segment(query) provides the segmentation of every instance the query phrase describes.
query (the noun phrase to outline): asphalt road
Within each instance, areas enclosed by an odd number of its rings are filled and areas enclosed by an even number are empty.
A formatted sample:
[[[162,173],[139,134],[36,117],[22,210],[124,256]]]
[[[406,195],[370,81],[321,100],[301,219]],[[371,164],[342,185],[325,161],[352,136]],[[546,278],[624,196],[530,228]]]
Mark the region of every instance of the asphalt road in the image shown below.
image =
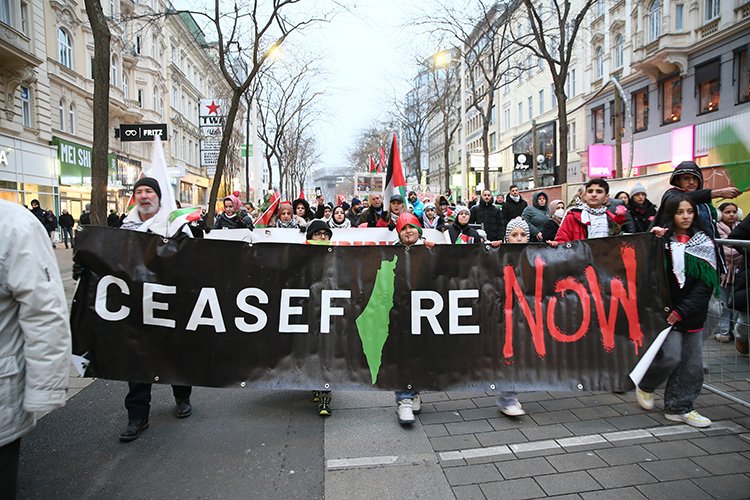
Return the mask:
[[[324,498],[323,419],[317,415],[316,405],[307,400],[308,394],[298,391],[265,392],[238,390],[195,388],[193,398],[194,412],[190,418],[179,420],[173,416],[173,400],[169,386],[154,386],[149,428],[133,443],[121,443],[117,437],[127,421],[122,399],[127,390],[126,383],[98,380],[69,401],[65,407],[46,416],[32,433],[22,439],[19,481],[19,498],[81,499],[122,498]]]

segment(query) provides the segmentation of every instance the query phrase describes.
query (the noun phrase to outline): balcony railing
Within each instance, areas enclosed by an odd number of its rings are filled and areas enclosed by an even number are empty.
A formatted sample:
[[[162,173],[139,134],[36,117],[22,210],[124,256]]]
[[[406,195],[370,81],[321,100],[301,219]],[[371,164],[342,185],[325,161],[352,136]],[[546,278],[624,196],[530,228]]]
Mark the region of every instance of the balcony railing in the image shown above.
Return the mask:
[[[719,18],[717,18],[709,22],[703,26],[699,28],[698,32],[701,39],[705,38],[713,34],[718,32]]]

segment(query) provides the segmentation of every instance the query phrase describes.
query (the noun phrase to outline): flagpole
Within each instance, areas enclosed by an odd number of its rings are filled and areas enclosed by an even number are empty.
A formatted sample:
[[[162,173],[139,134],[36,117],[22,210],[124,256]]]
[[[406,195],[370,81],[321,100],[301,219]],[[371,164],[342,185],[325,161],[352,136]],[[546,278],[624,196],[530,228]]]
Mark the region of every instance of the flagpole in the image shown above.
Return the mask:
[[[462,187],[462,201],[465,202],[468,198],[468,176],[467,159],[468,157],[466,149],[466,117],[465,88],[465,56],[461,57],[460,72],[459,93],[461,101],[461,165]]]

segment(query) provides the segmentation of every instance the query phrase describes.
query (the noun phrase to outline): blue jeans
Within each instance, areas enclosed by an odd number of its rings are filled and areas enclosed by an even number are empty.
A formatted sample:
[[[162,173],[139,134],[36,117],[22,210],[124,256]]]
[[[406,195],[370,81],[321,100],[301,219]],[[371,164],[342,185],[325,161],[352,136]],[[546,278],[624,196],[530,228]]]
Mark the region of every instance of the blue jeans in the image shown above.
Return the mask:
[[[748,338],[748,329],[750,329],[750,316],[746,313],[741,312],[737,312],[737,319],[735,329],[735,339],[739,339],[743,341],[747,342]]]
[[[702,356],[703,338],[702,331],[688,333],[673,329],[668,335],[661,349],[639,385],[640,390],[651,393],[666,380],[666,386],[664,396],[664,408],[666,414],[684,414],[693,410],[693,403],[700,394],[704,378]]]
[[[73,235],[72,228],[68,227],[61,227],[63,240],[66,249],[67,247],[68,249],[68,236],[70,239],[70,243],[72,247],[73,243]]]
[[[727,307],[729,296],[732,290],[732,286],[720,288],[720,299],[722,307],[722,312],[717,326],[715,330],[715,334],[727,334],[732,335],[735,329],[735,318],[736,312],[728,307]]]

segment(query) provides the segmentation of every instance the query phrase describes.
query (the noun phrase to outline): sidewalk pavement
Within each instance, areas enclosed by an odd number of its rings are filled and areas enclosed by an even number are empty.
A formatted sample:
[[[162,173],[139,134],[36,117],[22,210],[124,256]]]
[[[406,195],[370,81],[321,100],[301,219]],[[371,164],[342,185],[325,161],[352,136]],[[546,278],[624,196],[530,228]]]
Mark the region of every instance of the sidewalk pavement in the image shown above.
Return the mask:
[[[325,498],[390,499],[427,498],[431,499],[616,498],[686,499],[717,498],[750,498],[750,408],[705,389],[696,402],[696,410],[715,421],[711,427],[701,430],[665,420],[658,390],[655,410],[647,413],[636,404],[634,394],[593,393],[584,391],[559,393],[535,392],[518,395],[528,415],[517,418],[504,417],[495,406],[496,397],[493,393],[423,392],[423,410],[413,428],[400,428],[396,419],[392,392],[334,392],[333,415],[324,422]],[[750,366],[747,358],[738,356],[731,345],[708,340],[705,345],[706,384],[743,400],[750,401]],[[67,293],[72,293],[70,250],[56,250]],[[84,390],[91,379],[71,379],[71,397]],[[212,492],[219,496],[234,497],[240,492]],[[200,497],[210,492],[193,492]],[[225,391],[228,399],[234,391]]]

